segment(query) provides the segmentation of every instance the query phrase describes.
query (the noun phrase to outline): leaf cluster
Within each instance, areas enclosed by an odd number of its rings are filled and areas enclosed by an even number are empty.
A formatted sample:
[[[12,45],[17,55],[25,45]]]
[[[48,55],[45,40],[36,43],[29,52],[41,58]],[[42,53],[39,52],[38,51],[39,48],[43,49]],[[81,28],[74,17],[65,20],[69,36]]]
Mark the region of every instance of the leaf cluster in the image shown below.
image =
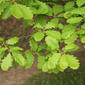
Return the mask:
[[[38,57],[38,62],[37,66],[39,70],[40,68],[43,72],[54,73],[63,72],[65,69],[70,68],[76,70],[74,69],[78,69],[80,64],[78,59],[73,55],[70,55],[69,53],[77,50],[80,48],[76,43],[77,40],[80,39],[80,42],[84,44],[85,42],[85,0],[77,0],[69,1],[63,0],[62,2],[66,1],[67,2],[63,5],[57,4],[52,2],[48,3],[47,1],[33,0],[13,0],[15,1],[9,0],[1,0],[0,3],[0,15],[2,19],[7,19],[11,16],[15,17],[15,18],[19,19],[23,18],[24,20],[23,25],[25,29],[29,26],[32,26],[32,29],[33,31],[29,40],[30,48],[30,49],[23,53],[22,52],[22,48],[19,47],[15,45],[18,41],[19,40],[18,37],[14,37],[9,39],[5,41],[4,40],[3,38],[0,38],[1,45],[0,46],[0,50],[1,67],[3,70],[7,70],[12,66],[13,62],[16,63],[15,67],[15,69],[18,64],[25,67],[26,68],[30,68],[32,65],[34,61],[34,57],[33,54],[36,54]],[[4,57],[4,54],[7,53],[6,57]],[[62,21],[63,21],[63,19],[65,23],[59,22]],[[53,0],[56,2],[59,0]],[[3,42],[5,43],[3,46]],[[77,27],[81,26],[80,27],[80,28]]]

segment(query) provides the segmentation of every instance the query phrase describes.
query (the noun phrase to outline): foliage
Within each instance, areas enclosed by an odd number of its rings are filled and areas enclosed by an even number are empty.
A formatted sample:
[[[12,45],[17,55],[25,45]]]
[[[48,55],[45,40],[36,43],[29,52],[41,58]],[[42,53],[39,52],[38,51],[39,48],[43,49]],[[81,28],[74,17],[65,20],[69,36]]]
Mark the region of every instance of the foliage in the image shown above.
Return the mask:
[[[0,3],[0,17],[3,19],[7,19],[11,16],[15,17],[17,19],[24,19],[24,23],[23,24],[25,28],[25,30],[28,26],[32,26],[32,32],[29,41],[30,49],[25,51],[21,48],[18,46],[16,46],[16,44],[19,40],[19,38],[15,36],[7,40],[4,40],[1,36],[0,39],[0,56],[1,66],[2,70],[6,71],[7,70],[11,67],[12,67],[13,62],[18,65],[18,64],[25,67],[27,69],[31,67],[34,62],[34,56],[37,55],[38,57],[38,64],[37,66],[39,70],[40,68],[43,72],[54,73],[63,72],[65,69],[70,68],[74,69],[74,70],[78,69],[80,65],[79,61],[74,55],[70,55],[69,52],[75,51],[79,49],[79,47],[76,43],[77,39],[79,38],[81,42],[81,43],[85,43],[85,0],[76,0],[70,1],[62,0],[62,2],[66,1],[67,2],[63,5],[55,3],[53,2],[57,2],[61,0],[53,0],[48,2],[48,0],[41,0],[43,1],[37,0],[1,0]],[[64,20],[65,24],[59,21]],[[15,66],[14,64],[15,68],[17,68],[16,64]],[[79,28],[77,27],[82,26]],[[7,64],[7,68],[6,66]]]

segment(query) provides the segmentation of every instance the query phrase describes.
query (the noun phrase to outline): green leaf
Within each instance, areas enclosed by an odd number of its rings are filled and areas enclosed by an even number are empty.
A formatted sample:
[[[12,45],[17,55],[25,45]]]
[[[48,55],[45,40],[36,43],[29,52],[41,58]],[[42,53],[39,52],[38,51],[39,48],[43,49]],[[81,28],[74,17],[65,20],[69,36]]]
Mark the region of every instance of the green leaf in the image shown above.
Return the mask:
[[[45,15],[52,16],[53,12],[52,8],[49,6],[48,9],[48,13]]]
[[[81,35],[83,36],[80,36],[80,39],[81,43],[85,43],[85,35]]]
[[[84,23],[81,27],[81,29],[84,29],[85,31],[85,25]]]
[[[33,51],[37,51],[38,45],[36,41],[32,38],[30,38],[30,46]]]
[[[75,33],[76,29],[76,27],[72,25],[68,25],[64,26],[64,28],[62,30],[62,39],[68,39]]]
[[[77,58],[72,55],[66,55],[66,56],[68,63],[69,67],[73,69],[74,69],[74,70],[79,68],[80,64],[78,59],[75,59]]]
[[[79,46],[73,43],[72,43],[70,44],[69,44],[62,48],[63,51],[68,52],[75,51],[79,49]]]
[[[45,29],[50,29],[59,27],[58,26],[58,18],[53,18],[55,19],[52,19],[46,24]]]
[[[61,56],[61,54],[59,53],[53,53],[52,58],[51,55],[47,62],[47,67],[49,70],[52,69],[56,68],[58,64],[59,60]]]
[[[51,55],[50,57],[46,63],[42,66],[42,71],[45,72],[49,71],[50,70],[54,70],[57,66],[58,63],[61,56],[61,54],[59,53],[53,53],[52,57]]]
[[[1,18],[2,16],[2,19],[8,19],[11,15],[11,11],[10,10],[12,5],[10,3],[9,6],[8,6],[4,9],[4,13],[3,11]]]
[[[85,34],[85,29],[80,29],[77,33],[81,35],[81,34]]]
[[[41,41],[44,37],[44,33],[41,31],[37,31],[39,32],[36,32],[33,36],[36,42],[37,41]]]
[[[85,4],[85,0],[77,0],[76,2],[79,7]]]
[[[64,69],[64,70],[69,67],[73,69],[74,69],[74,70],[79,68],[79,64],[80,64],[78,59],[75,59],[77,58],[72,55],[65,54],[63,55],[62,56],[59,63],[60,68]]]
[[[59,22],[58,27],[59,29],[63,29],[64,27],[64,25],[60,23]]]
[[[74,1],[71,1],[67,2],[64,6],[64,10],[67,11],[74,9],[74,5],[75,5]]]
[[[2,2],[4,3],[0,3],[0,14],[1,16],[2,12],[4,12],[5,9],[8,5],[9,7],[9,2]],[[1,1],[2,0],[0,0],[0,1]]]
[[[77,40],[78,36],[75,32],[74,34],[70,36],[71,37],[67,39],[63,41],[65,42],[63,43],[69,44],[73,43]]]
[[[69,18],[73,16],[71,15],[73,15],[71,11],[68,11],[64,13],[64,18],[68,19]]]
[[[8,48],[6,47],[0,47],[0,61],[4,56],[4,55]]]
[[[23,49],[17,46],[9,46],[9,48],[13,51],[22,51]]]
[[[47,32],[46,30],[46,35],[47,35],[56,39],[59,40],[61,39],[61,33],[58,31],[52,30],[48,30]]]
[[[25,50],[26,61],[25,68],[27,69],[31,67],[34,62],[34,57],[30,51],[28,49],[26,52]]]
[[[68,19],[67,22],[71,24],[79,23],[84,19],[81,17],[72,17]]]
[[[12,45],[16,44],[19,40],[19,38],[17,37],[13,37],[11,38],[6,41],[6,44],[11,45]]]
[[[34,4],[34,7],[32,9],[35,15],[36,14],[47,14],[49,9],[49,6],[42,2],[38,1]]]
[[[43,29],[43,27],[40,23],[36,23],[33,28],[34,28],[39,31],[41,29]]]
[[[25,59],[19,51],[14,51],[13,49],[12,54],[14,59],[19,65],[24,66],[25,66],[26,62],[26,60]]]
[[[22,5],[15,3],[14,3],[11,8],[11,14],[15,17],[19,19],[21,18],[28,19],[32,19],[33,18],[33,14],[30,8],[25,6],[26,5]]]
[[[85,11],[83,10],[85,10],[85,6],[83,7],[75,8],[75,9],[71,11],[72,15],[83,15],[84,16],[85,15]]]
[[[46,62],[42,67],[42,71],[45,72],[49,71],[48,70]]]
[[[68,63],[66,57],[66,55],[62,55],[60,59],[59,64],[60,68],[64,70],[67,68],[68,68]]]
[[[6,56],[8,57],[6,57],[2,60],[1,67],[3,71],[8,71],[9,68],[12,67],[13,60],[11,54],[10,53]]]
[[[49,23],[45,25],[47,26],[44,28],[49,29],[55,28],[55,24],[51,22],[47,22]]]
[[[38,69],[42,69],[42,67],[46,61],[45,62],[45,57],[43,56],[38,56],[38,62],[37,67]]]
[[[55,50],[59,49],[59,43],[58,42],[55,38],[48,36],[45,38],[45,41],[48,46],[49,47],[53,50],[54,50],[57,49]]]
[[[54,15],[55,15],[63,11],[64,9],[62,5],[56,5],[56,3],[53,7],[53,11]]]

